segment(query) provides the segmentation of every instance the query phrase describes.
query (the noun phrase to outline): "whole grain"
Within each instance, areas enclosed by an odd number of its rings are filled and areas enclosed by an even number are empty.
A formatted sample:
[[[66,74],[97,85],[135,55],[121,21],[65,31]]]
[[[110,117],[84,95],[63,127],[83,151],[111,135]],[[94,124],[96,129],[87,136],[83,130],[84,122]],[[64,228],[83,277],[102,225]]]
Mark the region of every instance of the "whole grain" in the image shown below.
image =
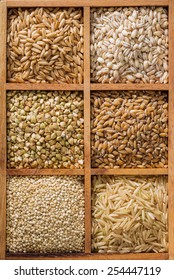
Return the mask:
[[[81,84],[83,81],[83,17],[81,8],[59,8],[30,8],[26,9],[18,8],[9,9],[8,16],[7,47],[7,80],[10,82],[25,83],[56,83]]]
[[[91,8],[91,81],[101,83],[168,83],[168,12],[166,8],[160,7],[112,7],[108,8]]]
[[[92,161],[92,167],[105,168],[166,168],[168,163],[168,108],[167,93],[158,91],[123,91],[101,92],[92,92],[91,107],[91,119]]]
[[[16,253],[41,253],[84,252],[84,236],[85,232],[84,225],[84,185],[82,177],[68,176],[48,176],[42,177],[32,176],[28,177],[26,176],[22,177],[9,177],[7,183],[7,252]]]
[[[8,168],[68,168],[72,169],[77,168],[83,168],[84,160],[84,124],[83,101],[83,96],[81,92],[59,91],[9,91],[7,94],[7,164]]]
[[[93,178],[92,201],[92,248],[93,252],[104,253],[130,253],[155,252],[155,253],[168,251],[168,225],[167,210],[168,206],[167,183],[167,178],[164,176],[141,177],[143,176],[136,177],[120,176],[121,177],[111,176],[96,176]]]

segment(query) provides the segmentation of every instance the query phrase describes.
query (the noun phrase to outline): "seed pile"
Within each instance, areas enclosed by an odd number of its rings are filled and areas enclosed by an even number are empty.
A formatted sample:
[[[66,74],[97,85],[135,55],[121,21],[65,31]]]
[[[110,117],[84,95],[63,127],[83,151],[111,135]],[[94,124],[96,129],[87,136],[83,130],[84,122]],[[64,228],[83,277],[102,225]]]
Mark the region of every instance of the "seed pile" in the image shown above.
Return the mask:
[[[94,252],[105,253],[123,253],[154,252],[166,252],[168,248],[167,210],[168,205],[167,186],[167,178],[163,176],[154,177],[128,177],[98,176],[93,178],[92,209],[92,248]]]
[[[19,8],[17,9],[10,9],[8,15],[7,53],[7,67],[8,73],[7,77],[8,81],[22,83],[26,82],[33,83],[76,83],[81,84],[83,81],[83,20],[82,9],[68,8],[35,8],[23,9]]]
[[[83,134],[84,128],[83,105],[83,97],[81,92],[65,92],[61,91],[57,92],[31,91],[9,91],[7,94],[7,148],[8,162],[7,164],[9,168],[83,168],[84,154],[84,138]]]
[[[18,252],[46,253],[69,252],[84,252],[84,185],[82,177],[68,176],[25,177],[9,177],[7,184],[7,251],[15,253]]]
[[[162,168],[167,167],[168,153],[168,109],[167,93],[163,92],[149,91],[147,92],[143,91],[139,92],[131,91],[120,91],[115,92],[92,92],[92,106],[91,110],[92,114],[92,167],[107,168]]]
[[[128,7],[122,8],[95,8],[91,9],[91,82],[108,83],[168,83],[168,12],[166,8],[160,7]]]

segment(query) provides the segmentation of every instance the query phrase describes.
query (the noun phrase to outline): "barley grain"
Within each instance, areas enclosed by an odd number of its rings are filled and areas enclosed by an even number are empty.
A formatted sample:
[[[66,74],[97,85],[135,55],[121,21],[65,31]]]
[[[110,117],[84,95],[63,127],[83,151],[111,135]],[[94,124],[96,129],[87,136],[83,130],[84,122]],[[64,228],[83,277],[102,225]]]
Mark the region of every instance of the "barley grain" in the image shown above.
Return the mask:
[[[160,7],[120,7],[116,8],[91,8],[91,81],[101,83],[168,83],[168,12],[166,8]]]

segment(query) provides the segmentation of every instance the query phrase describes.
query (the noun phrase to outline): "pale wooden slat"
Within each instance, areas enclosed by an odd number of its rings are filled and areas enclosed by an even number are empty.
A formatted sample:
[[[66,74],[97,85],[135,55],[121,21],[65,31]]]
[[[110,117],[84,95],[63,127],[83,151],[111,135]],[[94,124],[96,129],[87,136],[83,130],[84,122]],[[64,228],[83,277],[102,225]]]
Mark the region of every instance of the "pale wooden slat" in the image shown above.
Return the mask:
[[[91,179],[90,160],[91,162],[90,155],[90,8],[85,6],[84,11],[84,145],[85,167],[85,253],[90,253],[91,251]]]
[[[169,206],[168,204],[169,210],[169,222],[168,220],[169,228],[169,259],[174,260],[174,35],[174,1],[170,0],[169,15],[169,134],[168,155],[169,153],[168,159],[169,163],[168,164],[169,167],[168,184]]]
[[[65,7],[73,7],[78,6],[80,7],[85,6],[98,7],[107,6],[105,7],[114,6],[168,6],[169,2],[169,0],[135,0],[137,1],[131,0],[106,0],[108,1],[102,0],[83,0],[79,1],[75,0],[65,0],[67,1],[59,0],[51,0],[49,1],[45,0],[7,0],[7,6],[10,7],[36,7],[40,6],[45,7],[58,7],[56,6]]]
[[[23,83],[7,83],[6,86],[6,90],[47,90],[69,90],[76,91],[74,90],[81,91],[82,91],[84,87],[83,84],[41,84]]]
[[[85,88],[83,84],[41,84],[21,83],[7,83],[6,86],[6,90],[73,90],[71,91],[77,90],[81,91]],[[169,84],[91,84],[90,88],[94,91],[101,90],[166,90],[166,92],[169,88]]]
[[[84,169],[7,169],[7,175],[10,176],[39,176],[56,175],[84,175]]]
[[[95,253],[91,254],[76,254],[68,255],[64,254],[59,256],[53,255],[54,256],[46,255],[46,256],[27,254],[22,255],[16,254],[17,255],[8,254],[6,258],[8,260],[24,260],[28,259],[33,260],[79,260],[167,260],[168,258],[168,253],[143,253],[131,254],[133,253],[127,254],[102,254]]]
[[[93,91],[102,90],[100,91],[107,90],[166,90],[166,92],[169,88],[169,85],[167,84],[133,84],[134,83],[126,84],[122,84],[116,83],[118,84],[91,84],[90,90],[91,89]]]
[[[5,259],[6,243],[6,94],[5,90],[6,74],[6,23],[6,3],[7,2],[4,1],[0,2],[0,32],[1,36],[0,51],[0,259]]]
[[[91,169],[91,175],[167,175],[168,173],[168,169],[166,168],[147,168],[139,169],[141,168],[131,169],[126,168],[124,169],[104,169],[95,168]]]

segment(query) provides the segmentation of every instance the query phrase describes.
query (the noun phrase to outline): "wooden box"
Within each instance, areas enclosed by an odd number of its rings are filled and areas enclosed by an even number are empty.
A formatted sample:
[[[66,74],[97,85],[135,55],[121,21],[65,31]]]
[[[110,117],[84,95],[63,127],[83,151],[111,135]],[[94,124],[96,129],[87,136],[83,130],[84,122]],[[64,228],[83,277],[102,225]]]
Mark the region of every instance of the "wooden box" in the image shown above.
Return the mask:
[[[174,98],[174,61],[173,57],[174,53],[174,0],[110,0],[106,1],[100,0],[69,0],[65,1],[59,0],[46,1],[34,0],[27,1],[17,0],[4,0],[0,2],[0,36],[1,40],[0,49],[0,259],[79,259],[116,259],[120,260],[129,259],[156,259],[174,259],[174,147],[174,126],[173,122]],[[85,180],[85,254],[70,254],[56,255],[6,254],[6,175],[29,175],[83,175]],[[83,91],[84,97],[84,156],[85,166],[83,170],[77,169],[10,169],[6,169],[6,90],[76,90]],[[91,168],[90,133],[90,91],[107,90],[111,91],[116,90],[163,90],[168,91],[169,113],[168,162],[168,168],[144,169],[101,169]],[[96,84],[90,82],[90,7],[104,7],[140,6],[159,6],[168,7],[169,21],[169,84]],[[113,175],[168,175],[168,188],[169,202],[168,206],[169,218],[169,253],[163,253],[112,254],[91,253],[91,176],[100,174]],[[84,84],[42,84],[6,83],[6,42],[7,20],[7,9],[14,7],[82,7],[84,14]]]

